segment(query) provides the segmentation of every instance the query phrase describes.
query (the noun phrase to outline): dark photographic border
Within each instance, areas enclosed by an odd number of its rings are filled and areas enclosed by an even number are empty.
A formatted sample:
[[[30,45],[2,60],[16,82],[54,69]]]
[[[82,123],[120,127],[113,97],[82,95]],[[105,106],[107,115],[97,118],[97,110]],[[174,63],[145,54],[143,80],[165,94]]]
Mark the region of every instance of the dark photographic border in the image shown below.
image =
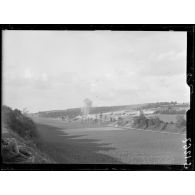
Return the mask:
[[[60,25],[54,24],[47,25],[41,24],[25,24],[21,25],[17,24],[7,24],[5,25],[1,25],[0,36],[0,41],[1,45],[0,49],[1,53],[1,75],[2,73],[3,60],[2,47],[2,31],[5,30],[54,30],[58,31],[71,30],[79,30],[86,31],[101,30],[124,31],[182,31],[187,32],[187,64],[186,81],[190,88],[190,109],[187,113],[187,138],[185,143],[184,143],[187,149],[186,164],[184,165],[154,165],[146,164],[142,165],[134,164],[95,164],[6,164],[2,162],[2,155],[0,159],[0,164],[1,170],[16,171],[34,171],[46,171],[50,170],[55,171],[115,171],[134,171],[143,170],[152,171],[156,170],[167,171],[176,170],[174,171],[194,170],[194,120],[193,121],[194,113],[194,68],[195,30],[195,25],[191,24],[162,24],[164,25],[156,24],[139,24],[135,25],[125,24],[78,24],[67,24],[69,25],[59,24]],[[1,78],[1,106],[2,104],[2,80]]]

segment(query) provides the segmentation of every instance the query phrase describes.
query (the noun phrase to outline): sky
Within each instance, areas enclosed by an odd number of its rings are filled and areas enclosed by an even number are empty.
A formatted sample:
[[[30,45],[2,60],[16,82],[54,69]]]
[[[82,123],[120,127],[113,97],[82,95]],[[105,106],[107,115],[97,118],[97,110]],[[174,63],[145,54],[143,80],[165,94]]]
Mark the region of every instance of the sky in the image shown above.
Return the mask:
[[[48,110],[55,110],[79,107],[83,106],[83,99],[88,98],[93,102],[93,106],[102,106],[125,105],[165,101],[189,102],[190,95],[189,88],[186,83],[186,70],[187,36],[187,32],[133,31],[23,31],[5,30],[3,33],[3,104],[11,107],[20,109],[27,108],[30,112],[34,112]]]

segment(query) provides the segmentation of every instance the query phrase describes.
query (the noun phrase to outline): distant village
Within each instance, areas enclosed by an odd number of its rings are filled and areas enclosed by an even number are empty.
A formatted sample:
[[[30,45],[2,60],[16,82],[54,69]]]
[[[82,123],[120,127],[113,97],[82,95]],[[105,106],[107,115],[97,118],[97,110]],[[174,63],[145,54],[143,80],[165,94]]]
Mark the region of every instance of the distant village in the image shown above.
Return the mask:
[[[162,102],[146,104],[139,105],[132,107],[128,106],[120,107],[115,107],[118,109],[114,109],[114,107],[105,107],[101,109],[98,107],[92,107],[92,101],[88,99],[84,99],[84,106],[81,108],[70,109],[66,111],[59,111],[39,112],[38,114],[39,116],[44,117],[51,118],[64,121],[65,122],[82,122],[87,121],[85,122],[101,123],[99,122],[113,123],[117,125],[121,121],[128,121],[128,125],[130,126],[133,122],[134,117],[142,115],[146,116],[147,118],[158,117],[165,122],[170,122],[175,123],[177,119],[176,119],[178,115],[185,119],[186,121],[186,112],[190,107],[188,103],[166,102]]]

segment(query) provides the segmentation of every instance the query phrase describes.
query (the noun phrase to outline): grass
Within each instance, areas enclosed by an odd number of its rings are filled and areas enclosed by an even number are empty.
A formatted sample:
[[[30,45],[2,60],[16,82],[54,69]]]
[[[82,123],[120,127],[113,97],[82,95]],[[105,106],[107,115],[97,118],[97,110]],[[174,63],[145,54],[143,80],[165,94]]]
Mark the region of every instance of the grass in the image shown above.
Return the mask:
[[[84,163],[87,164],[123,164],[121,163],[130,164],[184,164],[185,160],[182,140],[185,138],[185,135],[175,134],[165,134],[158,132],[147,132],[135,130],[125,130],[118,128],[111,127],[107,128],[102,125],[98,127],[89,128],[88,125],[76,122],[72,123],[66,123],[61,121],[39,118],[35,118],[34,120],[37,124],[37,129],[41,138],[39,147],[53,158],[57,163],[80,164]]]
[[[2,148],[3,148],[1,152],[2,154],[2,158],[3,162],[8,163],[37,163],[54,162],[54,161],[48,158],[48,156],[43,153],[40,152],[36,146],[36,142],[39,138],[36,130],[36,126],[32,120],[21,113],[21,111],[16,109],[14,110],[6,106],[2,106],[2,137],[1,144]]]
[[[20,152],[25,150],[26,151],[32,155],[30,156],[34,159],[33,162],[36,163],[40,164],[47,163],[54,163],[55,161],[51,159],[46,155],[39,150],[36,146],[36,143],[30,140],[26,140],[20,136],[15,132],[10,129],[7,129],[7,131],[2,132],[2,139],[15,139],[17,144],[17,147],[21,150]],[[30,161],[22,161],[22,160],[18,162],[19,163],[33,163]],[[17,160],[13,158],[9,163],[17,163],[15,160]],[[15,155],[15,153],[11,154],[11,151],[7,151],[7,155]]]
[[[179,115],[183,116],[183,114],[182,114],[155,114],[151,116],[158,116],[161,121],[162,119],[162,121],[170,123],[171,122],[176,123],[177,119],[177,116]]]

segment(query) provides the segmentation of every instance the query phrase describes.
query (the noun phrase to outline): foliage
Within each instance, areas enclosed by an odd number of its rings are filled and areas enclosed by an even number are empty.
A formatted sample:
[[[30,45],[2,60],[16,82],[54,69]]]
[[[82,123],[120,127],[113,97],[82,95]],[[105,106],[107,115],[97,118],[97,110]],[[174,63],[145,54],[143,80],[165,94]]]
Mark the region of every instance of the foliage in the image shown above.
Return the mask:
[[[43,117],[54,118],[63,117],[71,119],[82,114],[81,109],[82,108],[71,108],[73,109],[62,110],[50,111],[46,111],[38,112],[39,116]],[[88,114],[97,114],[109,112],[113,112],[118,111],[131,109],[136,107],[138,106],[132,105],[125,105],[123,106],[114,106],[96,107],[91,107],[90,109],[90,113]]]
[[[43,117],[54,118],[62,117],[61,118],[63,117],[64,119],[67,118],[71,119],[77,117],[75,116],[81,115],[81,109],[79,108],[72,108],[74,109],[70,109],[59,111],[53,111],[45,112],[47,111],[43,112],[39,112],[39,114],[38,112],[39,116]]]
[[[137,128],[147,128],[148,126],[148,118],[146,118],[144,114],[139,115],[141,116],[137,116],[133,118],[133,126]]]
[[[29,118],[23,115],[20,110],[17,109],[13,110],[10,108],[6,106],[2,106],[2,118],[5,125],[6,125],[15,132],[19,134],[22,137],[28,139],[35,138],[39,135],[37,135],[36,126],[33,121]]]
[[[160,117],[147,118],[142,112],[142,114],[133,118],[133,126],[137,128],[143,128],[145,129],[149,127],[157,128],[161,126],[161,124],[165,123],[158,118]]]

